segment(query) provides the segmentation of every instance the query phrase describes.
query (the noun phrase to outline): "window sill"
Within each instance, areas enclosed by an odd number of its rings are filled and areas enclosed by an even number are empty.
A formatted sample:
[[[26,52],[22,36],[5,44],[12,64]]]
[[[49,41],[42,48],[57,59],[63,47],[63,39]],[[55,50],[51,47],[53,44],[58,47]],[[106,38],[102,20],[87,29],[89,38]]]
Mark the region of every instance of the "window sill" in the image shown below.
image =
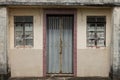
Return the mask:
[[[106,47],[107,46],[99,47],[94,46],[92,47],[86,47],[89,49],[105,49]]]
[[[33,48],[33,46],[15,46],[15,48],[18,48],[16,49],[21,48]]]

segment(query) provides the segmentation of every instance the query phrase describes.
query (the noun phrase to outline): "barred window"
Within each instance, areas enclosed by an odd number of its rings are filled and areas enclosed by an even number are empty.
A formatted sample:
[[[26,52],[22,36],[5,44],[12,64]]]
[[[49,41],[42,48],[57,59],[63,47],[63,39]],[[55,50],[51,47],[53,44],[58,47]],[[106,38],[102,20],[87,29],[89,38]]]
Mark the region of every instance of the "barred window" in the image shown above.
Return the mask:
[[[15,47],[24,47],[28,46],[32,47],[33,45],[33,16],[14,16],[14,23],[15,37]]]
[[[106,44],[106,17],[104,16],[87,16],[87,46],[90,47],[104,47]]]

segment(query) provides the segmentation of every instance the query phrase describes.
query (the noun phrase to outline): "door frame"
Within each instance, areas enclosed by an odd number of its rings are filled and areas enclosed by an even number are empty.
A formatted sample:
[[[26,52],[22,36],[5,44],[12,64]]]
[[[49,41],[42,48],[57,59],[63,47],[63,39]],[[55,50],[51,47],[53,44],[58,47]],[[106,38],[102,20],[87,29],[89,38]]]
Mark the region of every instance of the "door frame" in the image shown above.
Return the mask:
[[[74,42],[73,49],[73,57],[74,55],[73,60],[73,75],[74,77],[77,76],[77,10],[75,9],[45,9],[43,15],[43,76],[46,77],[46,73],[47,67],[46,69],[47,64],[46,57],[46,49],[47,51],[46,44],[47,46],[46,41],[46,20],[47,14],[60,15],[68,15],[66,14],[71,15],[75,16],[74,17],[74,27],[73,25],[74,29],[74,33],[73,38],[74,36],[74,40],[73,44]]]

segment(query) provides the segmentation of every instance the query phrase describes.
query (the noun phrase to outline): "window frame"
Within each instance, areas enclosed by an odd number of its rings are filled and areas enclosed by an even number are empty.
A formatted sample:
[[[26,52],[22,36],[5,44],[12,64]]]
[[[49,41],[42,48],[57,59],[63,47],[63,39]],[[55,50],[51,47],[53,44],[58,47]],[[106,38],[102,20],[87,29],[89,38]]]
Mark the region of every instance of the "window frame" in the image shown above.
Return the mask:
[[[33,48],[34,46],[34,16],[29,15],[25,16],[27,15],[23,16],[17,15],[18,16],[13,16],[14,22],[14,47],[19,48]],[[25,45],[26,43],[25,39],[23,37],[23,44],[21,45],[17,45],[16,42],[16,23],[24,24],[23,25],[23,34],[24,36],[26,31],[25,28],[25,24],[28,23],[32,24],[32,45]],[[26,21],[19,22],[15,22],[15,17],[32,17],[32,22],[24,22]],[[30,40],[30,39],[29,38],[29,40]]]
[[[89,15],[87,16],[86,17],[86,43],[87,47],[92,48],[92,47],[99,48],[106,47],[106,29],[107,17],[106,16],[96,15],[98,16],[91,15],[93,16]],[[98,32],[97,30],[97,26],[96,25],[101,24],[105,25],[104,26],[104,32],[103,30],[104,34],[104,38],[100,40],[104,40],[104,44],[103,42],[104,46],[101,46],[97,45],[97,43],[99,39],[95,39],[98,37],[93,38],[93,40],[95,40],[94,44],[96,45],[92,46],[89,46],[89,40],[90,40],[88,36],[89,30],[88,29],[88,25],[92,24],[91,23],[95,25],[95,27],[94,25],[95,30],[94,34],[95,33],[96,36]],[[102,21],[100,22],[94,21],[88,22],[88,18],[90,17],[95,18],[97,21],[97,18],[102,18],[106,21]],[[102,32],[102,31],[101,30],[101,32]]]

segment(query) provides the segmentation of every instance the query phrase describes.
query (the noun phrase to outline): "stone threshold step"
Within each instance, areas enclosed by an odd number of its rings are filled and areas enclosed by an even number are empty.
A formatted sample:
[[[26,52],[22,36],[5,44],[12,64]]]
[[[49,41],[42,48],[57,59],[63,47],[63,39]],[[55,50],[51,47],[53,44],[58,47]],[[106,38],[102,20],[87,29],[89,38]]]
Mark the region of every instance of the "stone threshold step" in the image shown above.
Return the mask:
[[[46,78],[11,78],[8,80],[112,80],[110,78],[106,78],[98,77],[48,77]]]

